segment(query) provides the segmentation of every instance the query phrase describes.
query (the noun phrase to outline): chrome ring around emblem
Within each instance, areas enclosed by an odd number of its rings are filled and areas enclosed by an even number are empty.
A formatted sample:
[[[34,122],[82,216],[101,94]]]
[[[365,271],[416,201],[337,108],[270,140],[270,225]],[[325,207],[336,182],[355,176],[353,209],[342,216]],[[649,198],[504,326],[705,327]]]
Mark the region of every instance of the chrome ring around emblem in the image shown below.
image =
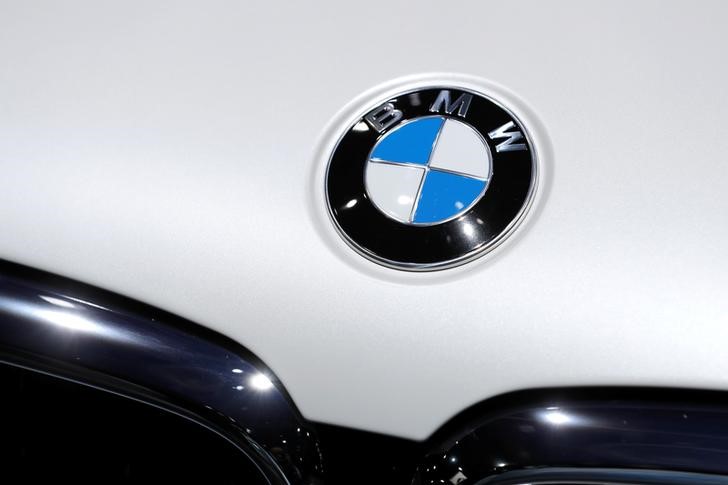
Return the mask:
[[[334,225],[347,244],[367,258],[384,266],[407,271],[429,271],[455,267],[491,251],[513,231],[530,207],[537,184],[537,160],[532,142],[522,122],[509,110],[488,96],[464,87],[437,85],[408,90],[380,101],[357,118],[341,136],[330,154],[325,177],[326,203]]]

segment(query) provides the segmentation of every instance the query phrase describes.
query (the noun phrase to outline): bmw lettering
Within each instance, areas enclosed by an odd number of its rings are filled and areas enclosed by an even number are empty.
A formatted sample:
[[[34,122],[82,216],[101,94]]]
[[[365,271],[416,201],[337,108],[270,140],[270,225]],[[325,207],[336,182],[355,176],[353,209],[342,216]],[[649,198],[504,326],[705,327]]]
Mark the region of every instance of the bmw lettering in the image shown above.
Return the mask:
[[[387,100],[362,115],[340,138],[330,157],[326,180],[326,194],[330,214],[340,234],[355,250],[375,262],[398,269],[418,271],[442,269],[467,262],[491,250],[513,230],[525,213],[533,196],[536,179],[536,159],[526,131],[521,122],[507,109],[485,95],[459,88],[433,87],[410,91]]]

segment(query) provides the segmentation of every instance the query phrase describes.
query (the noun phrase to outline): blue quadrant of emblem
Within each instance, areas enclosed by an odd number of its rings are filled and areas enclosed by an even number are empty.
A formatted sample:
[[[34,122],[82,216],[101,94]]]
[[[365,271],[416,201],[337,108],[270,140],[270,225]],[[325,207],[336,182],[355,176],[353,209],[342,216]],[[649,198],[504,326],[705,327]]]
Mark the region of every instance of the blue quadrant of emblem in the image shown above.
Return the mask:
[[[436,138],[445,120],[439,116],[421,119],[405,124],[386,135],[380,140],[371,154],[370,158],[392,162],[420,164],[424,165],[428,163]]]
[[[486,185],[486,181],[432,169],[426,176],[424,181],[414,217],[413,222],[422,224],[439,222],[454,216],[473,203],[481,193]]]

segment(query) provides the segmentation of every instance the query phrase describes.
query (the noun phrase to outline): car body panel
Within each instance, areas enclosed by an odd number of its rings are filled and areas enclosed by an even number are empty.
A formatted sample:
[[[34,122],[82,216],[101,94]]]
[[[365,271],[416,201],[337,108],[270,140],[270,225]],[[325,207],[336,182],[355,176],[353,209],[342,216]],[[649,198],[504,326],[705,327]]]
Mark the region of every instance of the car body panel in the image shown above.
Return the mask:
[[[728,164],[728,68],[724,61],[728,5],[723,2],[602,1],[365,3],[121,2],[2,2],[0,14],[0,258],[68,276],[149,303],[227,335],[253,351],[277,374],[305,418],[421,440],[465,407],[498,394],[533,387],[598,385],[727,388],[728,289]],[[368,262],[345,245],[325,216],[320,173],[326,162],[326,145],[355,106],[364,106],[404,75],[409,82],[428,72],[457,73],[483,80],[520,113],[537,140],[544,179],[528,222],[495,253],[458,269],[426,274],[408,274]]]

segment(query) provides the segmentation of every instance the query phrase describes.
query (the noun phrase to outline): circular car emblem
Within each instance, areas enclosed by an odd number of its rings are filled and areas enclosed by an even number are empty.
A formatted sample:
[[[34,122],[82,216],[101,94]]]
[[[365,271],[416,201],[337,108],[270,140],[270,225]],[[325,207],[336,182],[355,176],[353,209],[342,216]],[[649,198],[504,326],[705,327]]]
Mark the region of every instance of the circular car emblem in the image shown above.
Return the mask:
[[[362,116],[340,138],[330,158],[326,178],[326,196],[330,213],[339,231],[348,243],[368,258],[391,267],[412,270],[431,270],[454,266],[485,253],[503,239],[523,216],[532,198],[536,179],[536,159],[526,131],[518,119],[506,109],[484,95],[462,88],[431,87],[409,91],[388,100]]]

